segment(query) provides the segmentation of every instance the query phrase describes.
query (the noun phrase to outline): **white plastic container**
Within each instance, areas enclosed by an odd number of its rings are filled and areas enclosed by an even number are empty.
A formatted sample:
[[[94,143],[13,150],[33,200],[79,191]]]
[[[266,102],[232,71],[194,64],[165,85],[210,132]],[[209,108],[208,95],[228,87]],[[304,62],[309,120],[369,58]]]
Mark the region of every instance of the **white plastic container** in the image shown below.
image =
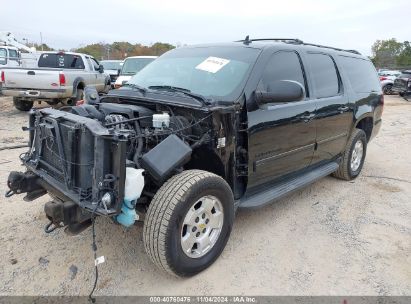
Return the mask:
[[[125,189],[124,200],[128,202],[136,200],[140,197],[142,191],[144,186],[144,178],[142,174],[143,174],[144,170],[142,169],[136,169],[128,167],[126,168],[126,172]]]
[[[168,129],[170,122],[170,117],[168,113],[164,113],[160,114],[153,114],[153,127],[156,128],[160,128],[167,127]]]

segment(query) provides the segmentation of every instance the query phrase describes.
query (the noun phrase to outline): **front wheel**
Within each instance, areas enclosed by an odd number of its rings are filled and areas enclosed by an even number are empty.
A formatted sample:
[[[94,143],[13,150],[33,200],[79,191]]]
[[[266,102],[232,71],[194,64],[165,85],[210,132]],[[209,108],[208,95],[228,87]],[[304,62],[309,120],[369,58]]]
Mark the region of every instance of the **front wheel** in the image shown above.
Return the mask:
[[[366,154],[367,142],[366,135],[364,131],[360,129],[354,129],[354,130],[347,144],[346,149],[344,152],[342,161],[341,162],[339,168],[333,175],[338,178],[346,180],[351,180],[356,178],[360,173],[362,169],[364,162]]]
[[[231,231],[234,218],[234,203],[232,191],[224,179],[214,174],[199,170],[187,170],[173,177],[160,188],[154,197],[148,209],[144,225],[143,239],[146,251],[153,262],[161,269],[171,274],[184,277],[193,276],[210,266],[218,257],[225,247]]]
[[[27,112],[28,111],[33,107],[33,101],[27,100],[22,100],[22,99],[17,97],[13,97],[13,103],[16,109]]]

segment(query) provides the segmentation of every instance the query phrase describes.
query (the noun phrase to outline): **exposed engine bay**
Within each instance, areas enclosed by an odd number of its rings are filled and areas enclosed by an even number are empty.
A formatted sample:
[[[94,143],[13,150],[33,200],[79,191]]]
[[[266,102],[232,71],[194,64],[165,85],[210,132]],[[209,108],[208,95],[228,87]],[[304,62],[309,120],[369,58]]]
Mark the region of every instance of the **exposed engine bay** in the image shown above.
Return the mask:
[[[64,111],[49,108],[32,111],[30,118],[30,150],[20,156],[21,160],[28,170],[24,173],[12,172],[8,183],[11,194],[28,192],[24,200],[32,200],[48,192],[54,200],[46,204],[45,209],[47,216],[54,225],[68,226],[74,235],[89,226],[90,212],[100,215],[106,215],[127,227],[133,224],[138,217],[136,211],[145,210],[158,189],[168,178],[184,169],[184,165],[190,162],[193,150],[201,146],[215,147],[218,137],[212,125],[212,111],[196,111],[182,107],[172,107],[163,104],[145,103],[132,104],[127,103],[99,102],[101,103],[79,105]],[[131,188],[127,189],[127,179],[137,178]],[[140,190],[131,197],[126,196],[137,188],[135,183],[139,183]],[[25,186],[26,181],[31,179],[30,187]]]

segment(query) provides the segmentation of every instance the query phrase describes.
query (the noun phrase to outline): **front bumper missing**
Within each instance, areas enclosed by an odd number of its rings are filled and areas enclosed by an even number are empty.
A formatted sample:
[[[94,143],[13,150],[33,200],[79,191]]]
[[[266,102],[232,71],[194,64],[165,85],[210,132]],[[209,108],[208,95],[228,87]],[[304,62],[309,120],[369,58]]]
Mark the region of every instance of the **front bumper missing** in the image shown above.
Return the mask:
[[[29,171],[41,180],[41,187],[53,196],[65,202],[70,201],[75,203],[83,209],[91,212],[105,193],[110,192],[114,198],[112,203],[108,206],[96,208],[95,214],[112,216],[120,213],[124,195],[125,168],[127,143],[127,139],[122,135],[103,127],[98,121],[69,113],[47,108],[32,112],[30,119],[30,143],[31,149],[20,158]]]

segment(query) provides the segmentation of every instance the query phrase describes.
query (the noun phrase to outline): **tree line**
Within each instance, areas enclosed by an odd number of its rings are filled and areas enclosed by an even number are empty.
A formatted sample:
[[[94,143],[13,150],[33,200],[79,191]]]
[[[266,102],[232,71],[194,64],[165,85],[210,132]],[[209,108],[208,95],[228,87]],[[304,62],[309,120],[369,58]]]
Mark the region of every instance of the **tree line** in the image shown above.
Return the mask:
[[[394,38],[386,40],[377,40],[372,46],[372,55],[371,59],[377,68],[381,68],[400,69],[398,70],[407,69],[411,69],[411,45],[409,41],[399,42]]]
[[[157,42],[149,46],[144,45],[140,44],[132,44],[128,42],[115,42],[111,44],[105,43],[97,43],[74,49],[72,51],[81,53],[85,53],[91,55],[96,58],[100,60],[107,59],[123,59],[127,57],[134,56],[158,56],[176,47],[172,45],[167,43]]]

